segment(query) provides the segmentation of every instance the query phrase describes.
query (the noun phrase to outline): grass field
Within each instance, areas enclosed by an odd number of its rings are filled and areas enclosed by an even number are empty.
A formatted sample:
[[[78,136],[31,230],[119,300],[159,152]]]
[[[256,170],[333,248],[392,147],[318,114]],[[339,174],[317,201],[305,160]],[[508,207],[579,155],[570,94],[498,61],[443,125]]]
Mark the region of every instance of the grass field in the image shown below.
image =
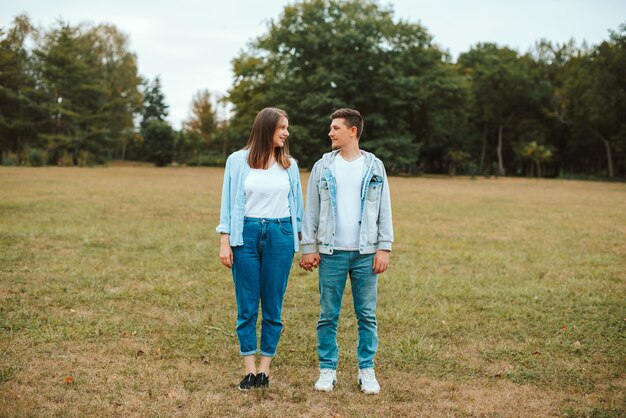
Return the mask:
[[[318,315],[317,275],[293,268],[284,306],[285,330],[273,365],[270,390],[241,393],[234,388],[243,374],[235,332],[235,303],[231,272],[219,265],[217,224],[222,175],[221,169],[191,168],[114,167],[90,168],[0,168],[0,416],[247,416],[251,417],[534,416],[573,416],[616,417],[626,415],[626,184],[526,179],[390,178],[396,239],[390,270],[380,277],[378,306],[380,343],[376,363],[382,394],[368,397],[359,393],[356,384],[356,324],[348,285],[340,321],[338,385],[330,395],[313,392],[317,374],[315,325]]]

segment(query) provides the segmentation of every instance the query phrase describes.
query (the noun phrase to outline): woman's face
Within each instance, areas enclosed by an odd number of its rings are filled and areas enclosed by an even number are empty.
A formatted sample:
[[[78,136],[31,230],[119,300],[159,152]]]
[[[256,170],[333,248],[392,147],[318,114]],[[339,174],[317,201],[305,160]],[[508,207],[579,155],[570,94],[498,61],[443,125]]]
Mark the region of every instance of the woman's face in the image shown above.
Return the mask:
[[[286,117],[282,116],[281,117],[278,122],[273,138],[273,145],[276,149],[276,147],[284,147],[286,141],[289,135],[288,128],[288,121]]]

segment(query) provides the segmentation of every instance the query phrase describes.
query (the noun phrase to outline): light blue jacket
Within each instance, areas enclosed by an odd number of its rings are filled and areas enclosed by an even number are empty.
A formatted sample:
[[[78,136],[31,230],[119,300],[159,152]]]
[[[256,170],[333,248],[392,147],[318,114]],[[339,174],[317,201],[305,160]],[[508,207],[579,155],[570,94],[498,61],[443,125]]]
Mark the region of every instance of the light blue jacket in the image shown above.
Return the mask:
[[[326,154],[313,166],[309,180],[307,190],[306,208],[303,222],[301,243],[303,254],[313,253],[317,251],[324,254],[333,254],[335,242],[335,220],[337,215],[336,200],[336,181],[334,161],[339,151],[334,151]],[[364,254],[370,254],[380,250],[391,251],[393,239],[392,217],[389,186],[384,165],[374,154],[361,150],[365,158],[363,171],[361,175],[361,211],[359,241],[359,253]]]
[[[251,169],[247,162],[249,150],[244,149],[235,152],[228,157],[225,168],[223,184],[220,217],[220,223],[216,228],[216,232],[229,234],[229,241],[231,246],[243,246],[243,232],[245,205],[246,203],[244,187],[244,182]],[[299,232],[294,234],[294,252],[299,250],[298,234],[301,230],[301,222],[303,215],[303,202],[299,171],[296,160],[291,158],[291,164],[287,171],[289,177],[290,189],[288,196],[289,207],[293,230]]]

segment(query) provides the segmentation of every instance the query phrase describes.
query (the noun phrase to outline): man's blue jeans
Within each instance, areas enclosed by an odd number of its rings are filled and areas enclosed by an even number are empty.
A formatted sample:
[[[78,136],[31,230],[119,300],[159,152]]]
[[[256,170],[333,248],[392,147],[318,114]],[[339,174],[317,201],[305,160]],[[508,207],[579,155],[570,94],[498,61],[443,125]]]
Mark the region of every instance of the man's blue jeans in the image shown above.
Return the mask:
[[[290,217],[276,219],[258,218],[244,218],[243,246],[233,247],[233,266],[232,270],[235,287],[237,306],[237,333],[240,346],[240,354],[244,356],[255,354],[257,350],[257,341],[256,326],[260,301],[262,308],[261,346],[261,355],[274,357],[282,329],[282,306],[294,253],[293,229]]]
[[[358,323],[358,336],[357,355],[359,368],[369,368],[374,367],[373,359],[377,350],[378,342],[376,313],[377,293],[377,281],[378,277],[373,270],[373,264],[374,254],[361,254],[357,251],[336,251],[331,255],[321,254],[321,261],[319,269],[320,317],[317,327],[319,363],[321,369],[336,369],[338,360],[337,329],[342,300],[348,274],[350,278],[353,297],[354,307]]]

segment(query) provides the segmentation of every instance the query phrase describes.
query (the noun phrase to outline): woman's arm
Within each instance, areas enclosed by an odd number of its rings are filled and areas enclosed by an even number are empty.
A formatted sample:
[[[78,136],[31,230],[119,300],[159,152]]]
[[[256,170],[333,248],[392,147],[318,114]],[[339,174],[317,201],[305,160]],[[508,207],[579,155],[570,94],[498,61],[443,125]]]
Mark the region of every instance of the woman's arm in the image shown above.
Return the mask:
[[[220,249],[219,254],[220,260],[222,264],[229,268],[232,268],[233,260],[233,254],[232,249],[230,245],[229,238],[229,234],[223,233],[220,237]]]
[[[226,234],[230,234],[231,206],[230,196],[231,178],[230,172],[231,168],[231,158],[229,157],[226,162],[224,173],[223,184],[221,199],[220,218],[220,222],[216,229],[218,233]]]

